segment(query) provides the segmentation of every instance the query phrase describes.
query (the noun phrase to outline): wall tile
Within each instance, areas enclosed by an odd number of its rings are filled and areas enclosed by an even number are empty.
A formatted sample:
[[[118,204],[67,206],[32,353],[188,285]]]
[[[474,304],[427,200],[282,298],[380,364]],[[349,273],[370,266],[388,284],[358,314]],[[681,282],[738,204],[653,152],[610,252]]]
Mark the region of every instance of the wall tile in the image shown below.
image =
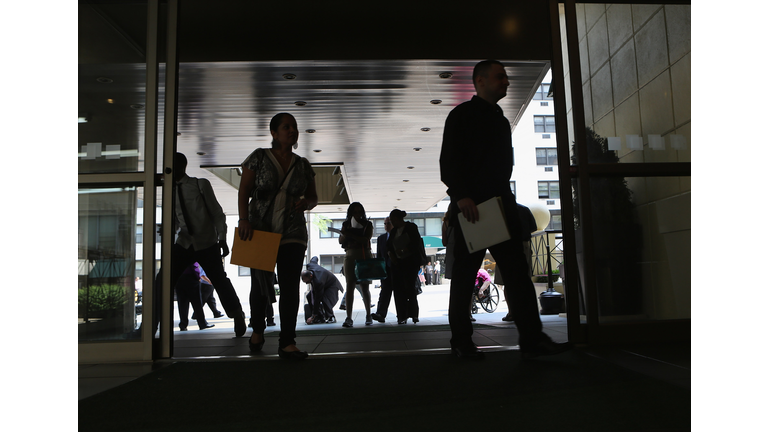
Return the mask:
[[[667,233],[691,229],[691,192],[671,197],[667,199],[661,200],[656,203],[656,208],[658,216],[660,233]]]
[[[582,84],[588,82],[590,78],[589,65],[589,54],[587,44],[587,39],[585,38],[579,42],[580,63],[581,69],[581,75]]]
[[[677,128],[674,133],[685,136],[687,141],[687,150],[678,150],[677,162],[691,162],[691,124],[689,123]],[[690,190],[690,181],[688,188],[683,188],[683,190]]]
[[[687,123],[691,121],[691,57],[690,52],[671,67],[671,78],[674,113],[676,126]]]
[[[632,40],[627,44],[611,58],[611,68],[614,103],[619,104],[625,99],[638,90],[636,56],[635,57],[634,41]]]
[[[596,122],[593,129],[598,134],[603,137],[616,136],[615,131],[615,125],[613,112],[609,112],[608,114]]]
[[[605,4],[585,4],[585,18],[586,28],[589,30],[602,16],[605,12],[606,7]]]
[[[642,133],[644,136],[650,134],[665,134],[674,128],[671,94],[671,88],[669,72],[665,71],[652,81],[646,86],[640,89],[640,105],[642,124]]]
[[[585,118],[584,125],[592,125],[594,120],[592,102],[592,92],[590,83],[588,81],[583,87],[584,111]]]
[[[612,56],[633,34],[631,5],[615,4],[609,6],[606,12],[606,16],[609,42],[609,51]]]
[[[646,183],[648,190],[648,200],[656,201],[668,198],[679,194],[683,192],[681,189],[679,179],[678,177],[648,177]]]
[[[596,120],[601,118],[608,112],[613,109],[613,95],[611,81],[611,71],[609,65],[607,64],[596,73],[595,73],[591,82],[592,92],[592,110],[594,114],[594,119]]]
[[[691,5],[665,5],[665,14],[669,48],[670,63],[673,63],[691,51]]]
[[[634,31],[637,32],[648,20],[652,15],[660,10],[662,6],[660,5],[653,5],[633,4],[632,7],[633,23]]]
[[[641,87],[669,66],[667,50],[666,32],[663,14],[656,14],[635,36],[635,46],[637,59],[638,73],[638,82]]]
[[[622,139],[622,152],[619,156],[623,157],[628,153],[643,153],[641,152],[633,152],[627,149],[626,135],[631,134],[642,135],[639,101],[639,95],[636,93],[615,108],[614,113],[616,129],[616,135]],[[629,160],[622,159],[622,162],[629,162]],[[632,162],[643,162],[641,159]]]
[[[602,15],[588,33],[587,37],[589,53],[589,62],[591,75],[594,75],[598,69],[600,69],[608,59],[609,52],[608,45],[608,36],[605,15]]]
[[[576,12],[576,16],[578,35],[578,40],[581,41],[586,35],[587,25],[586,27],[585,8],[585,4],[581,3],[577,3],[575,6]]]

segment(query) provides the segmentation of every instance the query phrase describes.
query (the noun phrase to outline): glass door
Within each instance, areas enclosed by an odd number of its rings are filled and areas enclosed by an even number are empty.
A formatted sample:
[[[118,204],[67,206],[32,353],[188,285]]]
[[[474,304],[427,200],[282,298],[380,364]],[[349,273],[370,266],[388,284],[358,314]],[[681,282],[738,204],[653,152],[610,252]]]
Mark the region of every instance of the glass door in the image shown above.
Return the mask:
[[[691,295],[691,225],[690,221],[691,199],[691,79],[690,4],[617,4],[564,2],[557,5],[558,24],[553,48],[563,61],[556,70],[555,92],[561,88],[562,109],[558,114],[569,120],[562,132],[568,139],[559,143],[561,154],[571,156],[561,163],[561,178],[573,193],[562,196],[568,203],[562,217],[572,218],[573,226],[567,233],[575,245],[567,255],[566,285],[581,301],[568,304],[569,322],[576,331],[576,340],[593,343],[667,338],[676,339],[690,337]]]
[[[158,58],[158,37],[165,8],[155,0],[146,2],[78,2],[79,47],[78,52],[78,228],[78,342],[80,362],[152,360],[153,323],[158,317],[153,299],[153,282],[159,247],[156,237],[156,225],[160,212],[156,174],[158,134],[160,73]]]

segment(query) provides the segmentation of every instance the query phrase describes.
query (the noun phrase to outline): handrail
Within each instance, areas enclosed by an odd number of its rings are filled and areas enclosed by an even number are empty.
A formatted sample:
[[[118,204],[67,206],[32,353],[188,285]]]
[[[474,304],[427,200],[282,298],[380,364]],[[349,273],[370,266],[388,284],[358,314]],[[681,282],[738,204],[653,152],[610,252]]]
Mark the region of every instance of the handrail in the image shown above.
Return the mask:
[[[542,230],[532,233],[531,239],[532,261],[532,274],[546,274],[548,277],[548,289],[553,287],[553,276],[552,262],[555,261],[555,266],[559,266],[563,261],[564,252],[563,247],[562,230]]]

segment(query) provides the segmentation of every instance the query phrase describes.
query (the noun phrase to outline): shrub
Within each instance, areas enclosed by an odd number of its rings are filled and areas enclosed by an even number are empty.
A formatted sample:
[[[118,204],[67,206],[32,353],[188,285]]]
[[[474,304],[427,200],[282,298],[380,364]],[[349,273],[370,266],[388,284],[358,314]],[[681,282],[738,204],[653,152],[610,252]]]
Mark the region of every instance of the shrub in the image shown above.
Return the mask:
[[[80,288],[78,290],[78,303],[80,311],[85,311],[87,305],[89,315],[97,311],[116,310],[121,309],[128,300],[126,294],[126,288],[120,285],[112,284],[103,284]]]

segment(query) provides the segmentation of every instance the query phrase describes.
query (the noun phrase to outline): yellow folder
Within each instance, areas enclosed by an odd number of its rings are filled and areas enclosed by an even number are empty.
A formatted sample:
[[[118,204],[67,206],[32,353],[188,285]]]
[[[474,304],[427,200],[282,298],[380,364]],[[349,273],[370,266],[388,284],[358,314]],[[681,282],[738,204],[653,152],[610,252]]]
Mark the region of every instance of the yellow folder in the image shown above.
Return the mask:
[[[241,240],[236,229],[234,239],[230,263],[235,265],[272,272],[274,272],[278,250],[281,238],[281,234],[255,230],[253,232],[253,236],[251,240]]]

